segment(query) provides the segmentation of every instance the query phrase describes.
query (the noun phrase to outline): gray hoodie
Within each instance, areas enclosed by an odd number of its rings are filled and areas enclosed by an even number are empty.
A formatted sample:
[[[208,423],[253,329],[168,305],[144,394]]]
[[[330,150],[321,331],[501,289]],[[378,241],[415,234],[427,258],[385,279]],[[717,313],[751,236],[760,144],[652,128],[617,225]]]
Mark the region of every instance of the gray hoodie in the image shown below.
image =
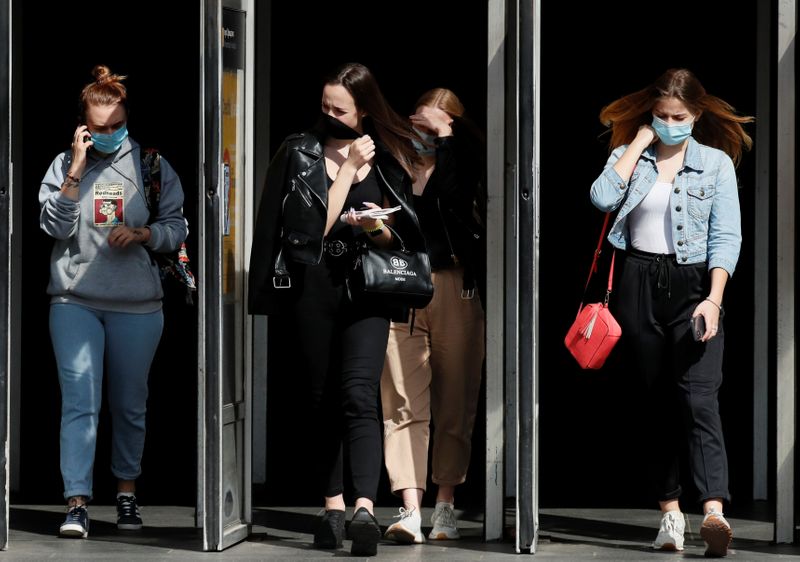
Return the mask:
[[[114,225],[121,224],[131,227],[141,227],[148,223],[149,213],[142,182],[140,146],[129,137],[116,154],[104,158],[94,151],[87,153],[87,164],[80,182],[78,202],[67,198],[60,191],[71,161],[71,151],[66,151],[56,157],[43,179],[39,194],[40,208],[40,227],[55,240],[51,256],[50,279],[47,291],[52,297],[51,302],[81,304],[100,310],[123,312],[144,313],[160,309],[163,293],[158,268],[141,244],[133,243],[124,248],[109,246],[107,238]],[[151,237],[146,246],[158,253],[177,249],[187,236],[187,226],[182,210],[184,196],[179,177],[162,156],[161,161],[161,195],[158,214],[150,225]]]

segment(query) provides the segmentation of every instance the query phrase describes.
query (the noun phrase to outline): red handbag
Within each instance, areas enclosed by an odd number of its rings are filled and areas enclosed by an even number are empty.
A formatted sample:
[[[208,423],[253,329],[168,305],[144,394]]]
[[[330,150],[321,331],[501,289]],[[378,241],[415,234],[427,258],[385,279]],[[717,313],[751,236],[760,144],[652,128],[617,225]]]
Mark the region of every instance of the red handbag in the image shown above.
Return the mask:
[[[607,307],[612,287],[615,253],[614,251],[611,261],[606,294],[603,301],[589,304],[585,306],[583,300],[580,304],[577,315],[564,340],[565,345],[582,369],[600,369],[621,336],[621,328]],[[597,264],[611,213],[607,213],[605,219],[603,227],[584,290],[584,298],[592,276],[597,270]]]

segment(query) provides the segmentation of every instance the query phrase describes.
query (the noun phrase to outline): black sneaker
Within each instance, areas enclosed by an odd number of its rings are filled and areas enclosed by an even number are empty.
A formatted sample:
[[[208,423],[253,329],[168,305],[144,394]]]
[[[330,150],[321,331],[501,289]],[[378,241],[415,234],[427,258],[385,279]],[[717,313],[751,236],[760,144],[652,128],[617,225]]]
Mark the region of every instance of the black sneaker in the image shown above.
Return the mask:
[[[318,517],[315,524],[314,541],[314,548],[327,549],[341,548],[344,534],[345,522],[345,510],[326,510],[323,514]]]
[[[377,545],[381,537],[381,531],[378,522],[373,515],[368,512],[365,507],[361,507],[355,513],[348,529],[349,537],[352,541],[351,554],[355,556],[373,556],[377,554]]]
[[[117,527],[121,530],[140,530],[142,527],[142,521],[136,501],[135,495],[132,494],[128,495],[118,495],[117,500]]]
[[[60,527],[59,535],[63,537],[74,538],[87,538],[89,529],[89,519],[88,512],[85,505],[76,505],[69,508],[65,521]]]

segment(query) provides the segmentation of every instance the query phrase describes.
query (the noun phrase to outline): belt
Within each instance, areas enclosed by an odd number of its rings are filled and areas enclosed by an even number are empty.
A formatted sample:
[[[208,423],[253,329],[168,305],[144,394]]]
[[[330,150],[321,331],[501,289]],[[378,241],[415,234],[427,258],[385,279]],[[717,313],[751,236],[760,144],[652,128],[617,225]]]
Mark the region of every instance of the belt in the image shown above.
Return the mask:
[[[323,245],[323,249],[326,254],[332,257],[339,257],[349,253],[352,249],[352,244],[339,239],[333,239],[331,240],[324,240]]]

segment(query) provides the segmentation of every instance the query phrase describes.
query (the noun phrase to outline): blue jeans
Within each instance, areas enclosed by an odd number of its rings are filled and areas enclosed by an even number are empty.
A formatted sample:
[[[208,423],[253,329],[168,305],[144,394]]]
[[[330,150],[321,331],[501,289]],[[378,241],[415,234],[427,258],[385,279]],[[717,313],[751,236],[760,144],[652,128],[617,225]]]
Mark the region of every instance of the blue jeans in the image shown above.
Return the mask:
[[[92,478],[99,413],[101,406],[104,357],[108,376],[108,398],[112,421],[112,472],[120,480],[134,480],[139,476],[145,436],[145,420],[149,370],[163,330],[163,314],[161,310],[151,313],[137,314],[101,311],[74,304],[52,304],[50,308],[50,331],[57,364],[62,397],[60,444],[60,458],[65,498],[80,496],[92,497]]]

